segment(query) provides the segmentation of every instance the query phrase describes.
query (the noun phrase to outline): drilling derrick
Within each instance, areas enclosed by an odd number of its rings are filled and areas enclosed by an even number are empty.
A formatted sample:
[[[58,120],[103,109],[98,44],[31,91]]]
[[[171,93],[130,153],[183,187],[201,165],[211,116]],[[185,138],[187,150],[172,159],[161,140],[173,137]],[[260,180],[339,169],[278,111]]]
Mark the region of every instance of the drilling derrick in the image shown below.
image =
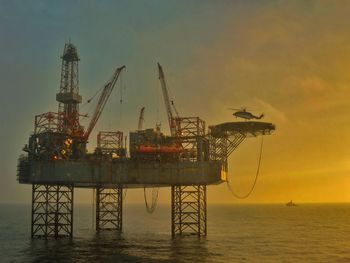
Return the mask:
[[[76,159],[80,157],[85,151],[85,145],[80,138],[82,134],[83,130],[79,123],[79,104],[82,100],[79,94],[78,67],[78,63],[79,59],[76,47],[72,43],[65,44],[62,60],[60,90],[55,97],[59,104],[57,113],[49,112],[35,116],[34,132],[24,150],[28,152],[28,161],[54,161]],[[73,199],[74,187],[72,182],[65,181],[60,183],[52,182],[53,183],[40,182],[32,184],[32,218],[31,237],[42,237],[46,239],[52,237],[56,238],[61,237],[72,237],[73,231]]]
[[[56,95],[56,99],[59,103],[58,109],[59,119],[59,131],[62,132],[67,133],[73,136],[81,135],[82,131],[82,128],[79,123],[79,104],[83,100],[79,94],[79,76],[78,65],[79,59],[76,47],[73,44],[69,43],[65,45],[63,55],[61,56],[62,62],[61,72],[60,91]]]

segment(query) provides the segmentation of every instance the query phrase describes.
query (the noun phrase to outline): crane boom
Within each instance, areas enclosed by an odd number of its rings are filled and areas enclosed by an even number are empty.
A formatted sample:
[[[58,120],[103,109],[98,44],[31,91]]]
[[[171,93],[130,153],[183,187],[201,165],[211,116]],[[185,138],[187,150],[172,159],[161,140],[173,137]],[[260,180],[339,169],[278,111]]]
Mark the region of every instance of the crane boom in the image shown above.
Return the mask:
[[[142,107],[140,111],[139,119],[138,124],[138,130],[142,130],[143,126],[144,119],[144,115],[145,107]]]
[[[86,140],[88,139],[98,120],[101,115],[111,93],[115,86],[121,72],[125,67],[126,66],[123,66],[116,69],[111,79],[106,83],[100,96],[95,110],[88,127],[85,132],[83,136]]]
[[[176,117],[179,117],[179,115],[176,107],[175,106],[174,102],[175,101],[171,100],[171,104],[175,112]]]
[[[170,131],[171,135],[174,136],[176,132],[175,127],[174,115],[171,107],[171,103],[169,98],[168,91],[166,85],[164,74],[162,67],[159,63],[157,63],[158,67],[159,74],[159,78],[161,83],[162,91],[164,99],[166,109],[167,113]]]

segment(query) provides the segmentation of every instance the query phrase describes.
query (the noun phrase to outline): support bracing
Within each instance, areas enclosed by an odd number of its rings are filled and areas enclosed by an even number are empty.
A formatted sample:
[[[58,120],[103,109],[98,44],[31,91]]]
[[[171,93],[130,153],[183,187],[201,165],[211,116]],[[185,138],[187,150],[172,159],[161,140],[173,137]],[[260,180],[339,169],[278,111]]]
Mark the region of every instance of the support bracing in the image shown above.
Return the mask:
[[[189,235],[206,236],[207,232],[207,218],[206,189],[206,185],[199,185],[197,186],[172,186],[171,192],[172,196],[172,237]]]
[[[171,205],[172,237],[189,235],[206,236],[207,232],[207,220],[206,185],[200,185],[182,186],[172,186],[171,191]],[[188,153],[182,157],[183,161],[200,162],[207,160],[209,157],[208,143],[205,137],[205,122],[197,117],[186,117],[184,118],[176,118],[176,131],[179,142],[186,151]]]
[[[31,238],[44,238],[46,239],[51,238],[72,238],[73,234],[73,197],[74,187],[71,185],[50,185],[32,184],[32,205]]]
[[[239,133],[234,134],[229,136],[227,135],[220,137],[209,136],[209,155],[211,160],[220,160],[222,164],[222,170],[226,172],[228,171],[228,158],[237,147],[243,142],[247,135]]]
[[[122,210],[123,192],[123,188],[117,186],[114,188],[108,188],[98,187],[96,190],[96,231],[107,230],[113,230],[122,231]]]

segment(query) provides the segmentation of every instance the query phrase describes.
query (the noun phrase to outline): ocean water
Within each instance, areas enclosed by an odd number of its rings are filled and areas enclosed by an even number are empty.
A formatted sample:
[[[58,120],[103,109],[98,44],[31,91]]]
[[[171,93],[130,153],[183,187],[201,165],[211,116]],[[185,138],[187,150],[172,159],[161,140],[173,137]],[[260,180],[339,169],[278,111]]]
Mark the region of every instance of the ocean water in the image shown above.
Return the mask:
[[[75,205],[74,218],[74,240],[30,240],[30,205],[0,205],[0,262],[350,262],[350,204],[302,204],[296,207],[287,207],[283,204],[265,205],[208,205],[208,234],[207,238],[188,237],[172,240],[170,230],[170,205],[159,205],[153,215],[147,214],[143,205],[125,204],[124,209],[123,234],[108,231],[97,235],[91,225],[92,210],[90,205]]]

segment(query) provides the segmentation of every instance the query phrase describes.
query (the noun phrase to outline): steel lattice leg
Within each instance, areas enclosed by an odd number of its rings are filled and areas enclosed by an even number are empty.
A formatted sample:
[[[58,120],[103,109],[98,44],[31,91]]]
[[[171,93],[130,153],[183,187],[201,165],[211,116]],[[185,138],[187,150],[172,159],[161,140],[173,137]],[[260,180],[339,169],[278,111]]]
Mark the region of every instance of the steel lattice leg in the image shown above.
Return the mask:
[[[107,230],[113,230],[122,231],[122,209],[123,189],[122,187],[110,188],[109,189],[100,187],[96,189],[96,231]]]
[[[198,186],[172,186],[171,192],[172,198],[171,221],[172,219],[172,237],[188,235],[206,236],[207,232],[207,220],[206,197],[206,185],[200,185]]]
[[[73,234],[73,199],[74,187],[72,186],[46,185],[34,184],[32,186],[32,207],[31,230],[31,238],[56,238],[67,237],[72,238]]]

